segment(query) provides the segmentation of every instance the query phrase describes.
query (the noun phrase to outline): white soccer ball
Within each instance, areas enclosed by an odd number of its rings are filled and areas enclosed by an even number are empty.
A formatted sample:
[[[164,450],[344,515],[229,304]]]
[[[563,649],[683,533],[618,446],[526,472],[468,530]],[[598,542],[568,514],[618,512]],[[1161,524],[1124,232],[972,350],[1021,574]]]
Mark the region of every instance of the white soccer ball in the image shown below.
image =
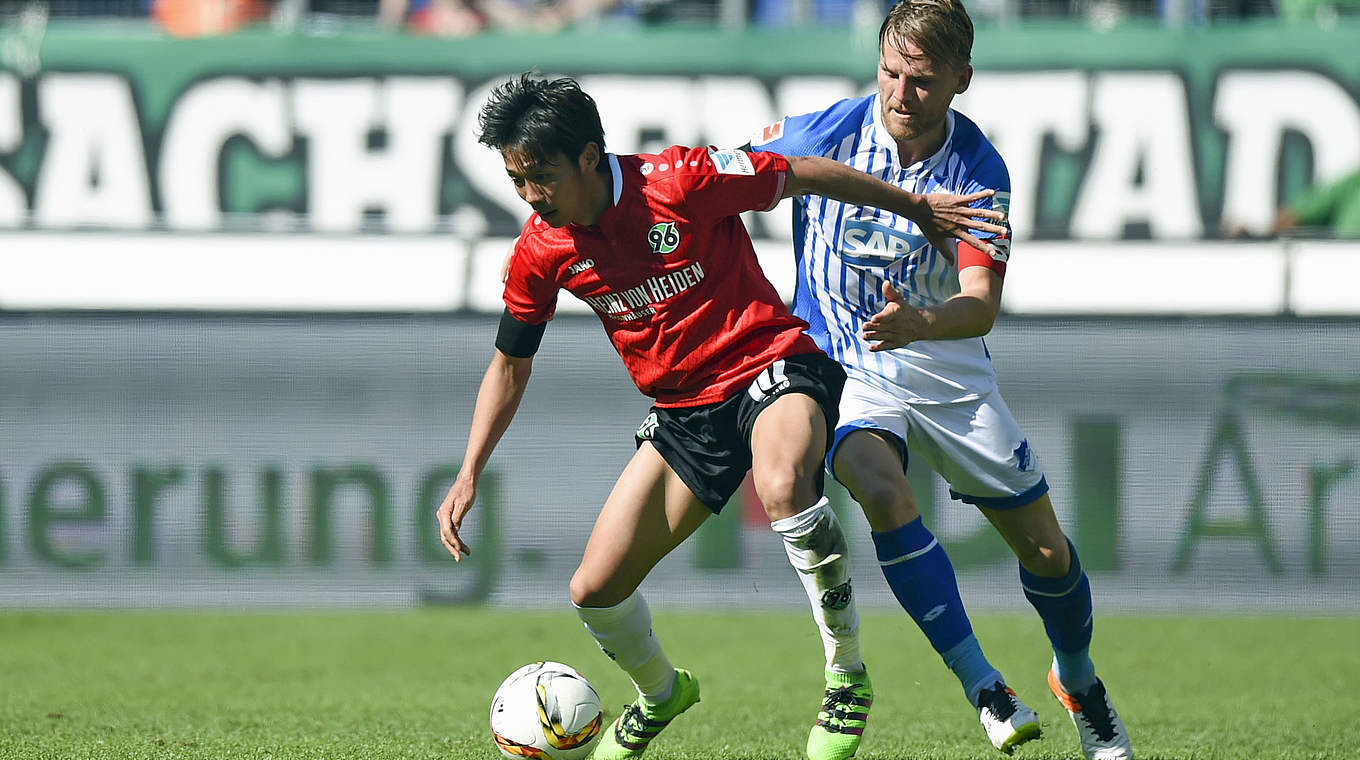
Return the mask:
[[[503,755],[510,758],[537,758],[543,760],[582,760],[588,756],[601,730],[604,714],[599,696],[587,679],[575,670],[564,664],[549,661],[532,663],[518,669],[508,676],[496,691],[490,707],[490,725],[495,743]]]

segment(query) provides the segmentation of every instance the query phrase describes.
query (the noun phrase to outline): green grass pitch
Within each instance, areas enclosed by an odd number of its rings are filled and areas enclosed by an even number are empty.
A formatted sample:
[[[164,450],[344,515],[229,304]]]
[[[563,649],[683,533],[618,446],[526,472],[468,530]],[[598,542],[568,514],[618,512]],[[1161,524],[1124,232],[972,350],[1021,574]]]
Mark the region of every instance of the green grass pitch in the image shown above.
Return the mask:
[[[565,661],[583,671],[597,685],[611,719],[632,696],[630,684],[598,650],[571,613],[527,614],[476,607],[409,612],[239,613],[213,612],[4,613],[0,618],[0,759],[81,760],[88,758],[405,760],[498,759],[487,730],[487,708],[493,688],[515,667],[538,658]],[[1139,760],[1354,760],[1360,753],[1360,618],[1105,616],[1098,618],[1093,654],[1134,739]],[[647,754],[656,760],[797,760],[820,696],[821,648],[808,615],[792,613],[691,614],[661,611],[655,627],[673,660],[700,676],[704,701],[669,727]],[[876,702],[859,756],[863,760],[952,760],[1002,758],[987,743],[956,682],[905,616],[876,612],[862,619],[863,652],[875,678]],[[977,615],[974,626],[986,650],[1024,700],[1039,711],[1045,736],[1015,753],[1021,759],[1080,760],[1073,728],[1043,682],[1049,657],[1037,617]]]

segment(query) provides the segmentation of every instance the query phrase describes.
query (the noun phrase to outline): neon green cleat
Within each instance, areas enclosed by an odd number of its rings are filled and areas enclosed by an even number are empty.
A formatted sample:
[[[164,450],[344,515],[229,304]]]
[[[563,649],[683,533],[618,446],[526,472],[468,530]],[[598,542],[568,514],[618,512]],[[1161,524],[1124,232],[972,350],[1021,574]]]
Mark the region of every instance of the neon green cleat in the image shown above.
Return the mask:
[[[698,680],[688,671],[676,668],[672,693],[664,703],[652,705],[639,698],[625,708],[623,712],[601,736],[599,742],[590,755],[591,760],[623,760],[640,757],[646,750],[651,740],[675,718],[700,700],[700,690]]]
[[[826,670],[826,689],[822,706],[808,739],[807,754],[809,760],[844,760],[854,755],[862,738],[873,697],[872,685],[867,673],[840,673]]]

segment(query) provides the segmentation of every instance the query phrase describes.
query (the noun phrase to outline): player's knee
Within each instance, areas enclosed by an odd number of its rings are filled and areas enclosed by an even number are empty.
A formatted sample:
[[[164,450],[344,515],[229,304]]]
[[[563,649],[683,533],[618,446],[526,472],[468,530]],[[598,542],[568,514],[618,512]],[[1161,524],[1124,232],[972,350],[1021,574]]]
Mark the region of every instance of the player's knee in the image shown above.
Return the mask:
[[[890,479],[882,478],[866,478],[851,489],[852,496],[860,504],[871,527],[876,531],[892,530],[917,518],[919,513],[909,488]]]
[[[753,481],[758,496],[766,511],[768,517],[772,520],[790,516],[812,505],[817,499],[816,487],[811,478],[806,476],[793,467],[765,468],[761,473],[753,474]]]
[[[619,596],[609,579],[589,571],[584,568],[578,568],[571,580],[569,586],[569,591],[572,603],[579,607],[591,607],[596,608],[609,607],[619,603],[628,595]]]
[[[1037,540],[1022,543],[1014,548],[1020,562],[1029,572],[1042,577],[1061,577],[1067,574],[1070,567],[1071,559],[1066,539],[1064,535],[1055,541]]]

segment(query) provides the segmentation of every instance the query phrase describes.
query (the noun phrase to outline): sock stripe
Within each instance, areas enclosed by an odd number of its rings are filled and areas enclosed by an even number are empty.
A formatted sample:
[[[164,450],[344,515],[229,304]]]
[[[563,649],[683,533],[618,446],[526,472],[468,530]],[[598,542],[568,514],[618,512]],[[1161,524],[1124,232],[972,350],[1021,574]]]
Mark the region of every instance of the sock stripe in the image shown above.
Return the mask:
[[[899,564],[919,557],[929,552],[938,545],[938,540],[932,537],[931,542],[923,548],[900,556],[892,559],[879,561],[880,567],[887,567]]]
[[[1048,592],[1036,590],[1027,584],[1022,579],[1021,584],[1025,592],[1039,596],[1054,598],[1062,597],[1066,596],[1076,589],[1085,577],[1084,573],[1081,573],[1071,585],[1062,591],[1054,592]]]

